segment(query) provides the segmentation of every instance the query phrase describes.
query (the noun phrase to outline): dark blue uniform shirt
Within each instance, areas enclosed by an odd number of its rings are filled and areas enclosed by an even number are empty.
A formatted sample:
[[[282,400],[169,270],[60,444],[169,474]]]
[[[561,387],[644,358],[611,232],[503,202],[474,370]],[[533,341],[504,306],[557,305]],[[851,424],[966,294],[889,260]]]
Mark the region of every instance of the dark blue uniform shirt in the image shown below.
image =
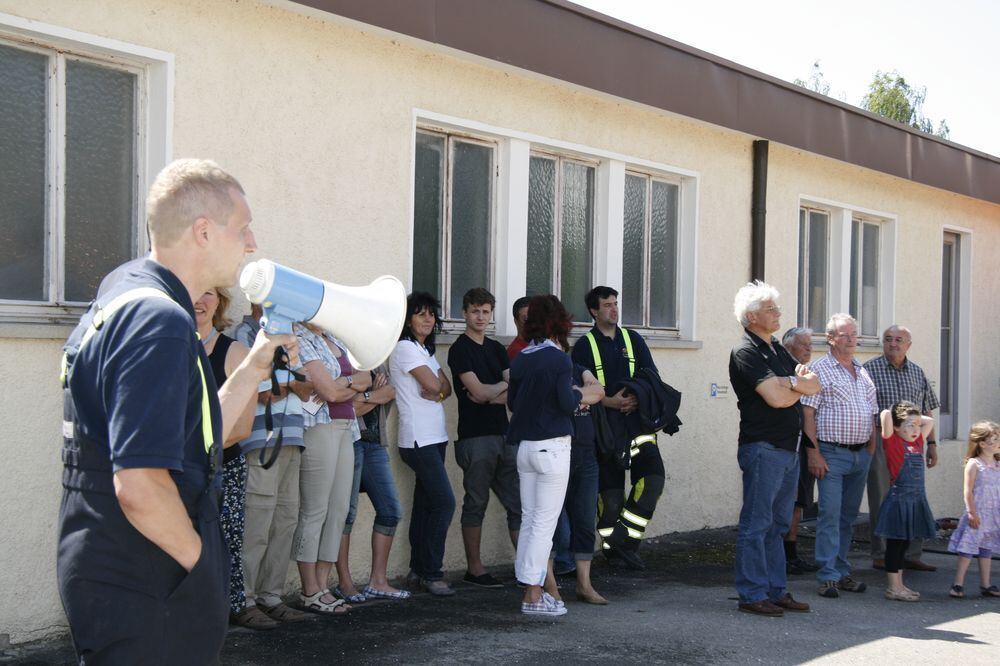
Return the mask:
[[[590,332],[594,335],[600,352],[604,375],[607,395],[615,394],[614,387],[621,381],[629,378],[629,366],[626,346],[620,327],[616,327],[616,333],[613,339],[603,334],[595,325]],[[647,345],[642,336],[630,329],[629,333],[636,361],[635,369],[648,368],[658,372]],[[583,335],[575,344],[572,351],[572,359],[574,363],[581,365],[597,376],[596,367],[590,343]]]
[[[227,614],[228,555],[217,520],[222,423],[216,385],[207,356],[195,333],[195,316],[188,290],[170,270],[146,258],[122,266],[103,281],[97,301],[102,307],[122,292],[149,286],[165,292],[171,300],[150,296],[131,301],[112,314],[81,350],[78,345],[97,308],[92,306],[64,347],[70,366],[64,400],[64,418],[74,426],[64,426],[64,492],[60,511],[57,568],[59,587],[78,654],[92,660],[114,663],[210,663],[217,660],[225,634]],[[134,468],[168,469],[202,542],[201,557],[190,573],[131,525],[121,508],[113,486],[114,472]],[[213,428],[211,457],[206,451],[202,428],[202,382],[198,359],[203,363]]]

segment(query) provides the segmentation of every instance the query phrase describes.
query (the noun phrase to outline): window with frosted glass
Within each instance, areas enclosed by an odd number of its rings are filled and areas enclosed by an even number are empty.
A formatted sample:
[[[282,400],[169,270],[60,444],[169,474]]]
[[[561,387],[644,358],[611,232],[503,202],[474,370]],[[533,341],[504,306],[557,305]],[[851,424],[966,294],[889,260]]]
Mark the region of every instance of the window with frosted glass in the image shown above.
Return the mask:
[[[642,174],[626,173],[624,192],[623,267],[622,280],[622,321],[628,325],[656,328],[677,328],[677,274],[679,203],[679,186]]]
[[[140,76],[135,72],[57,52],[0,44],[0,202],[0,300],[42,303],[83,303],[92,299],[103,276],[134,256],[137,250],[137,98]],[[50,103],[53,95],[66,99],[62,110]],[[64,138],[62,145],[49,142],[52,135]]]
[[[880,228],[878,224],[853,219],[851,233],[850,279],[850,314],[858,320],[860,335],[878,337],[879,281]]]
[[[799,303],[798,322],[800,326],[807,326],[816,331],[824,330],[827,318],[829,243],[830,215],[826,212],[801,207],[799,219]]]
[[[560,297],[571,311],[575,312],[578,320],[586,319],[583,306],[583,297],[592,286],[594,205],[595,201],[595,166],[558,156],[531,155],[529,170],[526,288],[528,295],[552,293]]]
[[[445,318],[461,319],[462,296],[472,287],[491,288],[491,249],[495,172],[495,146],[489,143],[426,131],[419,131],[416,136],[414,197],[413,288],[434,294],[442,300]]]

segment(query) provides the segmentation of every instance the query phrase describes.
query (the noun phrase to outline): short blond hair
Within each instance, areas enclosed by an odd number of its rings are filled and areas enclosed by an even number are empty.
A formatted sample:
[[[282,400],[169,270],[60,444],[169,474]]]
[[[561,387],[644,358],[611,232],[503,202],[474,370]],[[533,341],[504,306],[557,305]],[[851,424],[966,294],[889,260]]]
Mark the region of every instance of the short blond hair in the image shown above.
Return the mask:
[[[149,191],[146,208],[149,233],[154,244],[169,247],[176,243],[185,231],[200,217],[210,218],[219,224],[226,224],[233,209],[231,190],[235,189],[241,194],[246,194],[239,182],[213,161],[204,159],[178,159],[165,167],[157,176]]]

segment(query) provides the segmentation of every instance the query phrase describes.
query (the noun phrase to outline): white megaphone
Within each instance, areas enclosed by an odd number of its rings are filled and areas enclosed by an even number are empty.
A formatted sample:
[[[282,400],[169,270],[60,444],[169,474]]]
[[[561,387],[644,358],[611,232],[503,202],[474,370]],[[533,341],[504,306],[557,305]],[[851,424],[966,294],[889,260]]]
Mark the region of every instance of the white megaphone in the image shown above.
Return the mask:
[[[270,333],[291,333],[293,322],[310,322],[330,332],[347,346],[350,363],[359,370],[370,370],[381,364],[393,350],[404,322],[406,311],[406,291],[401,282],[393,276],[383,276],[364,287],[348,287],[324,281],[268,260],[257,260],[247,265],[240,275],[240,287],[252,303],[261,305],[263,310],[262,327]]]

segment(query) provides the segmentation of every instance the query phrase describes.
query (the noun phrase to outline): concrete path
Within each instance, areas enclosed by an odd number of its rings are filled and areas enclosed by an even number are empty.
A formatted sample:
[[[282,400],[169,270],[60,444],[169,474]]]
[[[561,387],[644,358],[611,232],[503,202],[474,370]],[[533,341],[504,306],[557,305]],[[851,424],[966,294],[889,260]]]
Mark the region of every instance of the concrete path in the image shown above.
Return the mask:
[[[557,619],[528,618],[519,614],[520,591],[511,584],[502,590],[479,590],[457,583],[458,596],[441,600],[422,593],[405,602],[367,602],[344,617],[319,617],[270,632],[230,631],[222,663],[263,665],[348,663],[355,664],[581,664],[586,663],[669,664],[868,664],[1000,664],[1000,600],[978,597],[978,578],[973,570],[966,587],[977,593],[962,601],[947,597],[956,559],[948,554],[927,552],[924,560],[939,567],[938,573],[907,573],[907,584],[924,594],[921,603],[890,602],[883,598],[884,574],[870,569],[871,562],[861,550],[855,551],[856,577],[868,583],[869,591],[832,600],[818,597],[812,576],[793,577],[789,587],[795,598],[812,604],[813,612],[772,619],[738,613],[731,583],[734,530],[724,529],[665,536],[643,546],[649,572],[639,574],[609,569],[602,560],[595,561],[595,586],[613,603],[605,608],[576,603],[571,580],[562,583],[569,614]],[[12,648],[0,662],[50,664],[72,663],[73,655],[64,641]],[[511,571],[496,571],[511,580]],[[805,553],[811,542],[802,541]]]

